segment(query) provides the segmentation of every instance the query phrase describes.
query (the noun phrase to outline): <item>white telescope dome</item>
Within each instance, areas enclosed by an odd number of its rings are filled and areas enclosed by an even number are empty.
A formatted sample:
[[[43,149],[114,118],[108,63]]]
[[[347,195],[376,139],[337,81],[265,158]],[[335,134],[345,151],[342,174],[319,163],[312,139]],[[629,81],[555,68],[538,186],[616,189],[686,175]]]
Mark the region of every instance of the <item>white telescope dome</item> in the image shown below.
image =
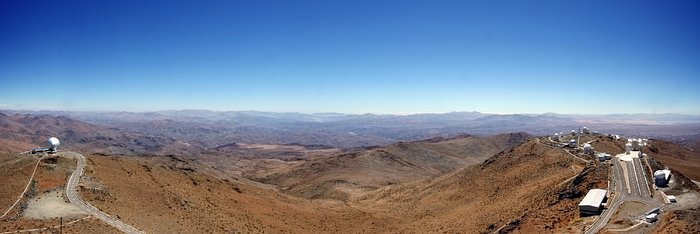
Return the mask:
[[[56,151],[59,145],[60,145],[60,141],[55,137],[52,137],[48,139],[49,147],[52,151]]]

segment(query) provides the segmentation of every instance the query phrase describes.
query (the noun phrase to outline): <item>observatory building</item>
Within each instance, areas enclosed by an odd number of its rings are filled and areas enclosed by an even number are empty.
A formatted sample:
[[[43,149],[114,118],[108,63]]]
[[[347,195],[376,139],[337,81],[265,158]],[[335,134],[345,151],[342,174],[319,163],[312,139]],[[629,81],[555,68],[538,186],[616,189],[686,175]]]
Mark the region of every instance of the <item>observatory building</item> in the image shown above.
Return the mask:
[[[589,144],[584,144],[583,150],[584,148],[584,154],[591,155],[595,154],[594,153],[594,150],[592,146]]]
[[[609,160],[613,158],[612,157],[610,154],[604,153],[601,153],[597,154],[597,159],[602,162],[603,161]]]
[[[589,128],[588,128],[584,126],[583,128],[582,126],[581,133],[587,134],[590,134],[590,132]]]
[[[656,186],[659,187],[666,187],[669,181],[671,175],[671,171],[669,170],[658,170],[654,172],[654,181]]]
[[[628,154],[629,155],[632,149],[632,144],[628,142],[628,143],[625,144],[625,154]]]
[[[559,133],[554,133],[553,137],[552,138],[553,141],[558,142],[560,141],[560,137]]]
[[[575,139],[571,139],[569,142],[568,146],[572,148],[576,147],[576,141]]]
[[[599,214],[602,207],[602,205],[605,200],[607,196],[607,191],[603,189],[591,189],[586,195],[583,200],[579,204],[579,210],[582,215],[590,215]]]
[[[644,144],[642,140],[643,139],[629,139],[627,144],[631,145],[629,147],[631,151],[637,151],[641,150],[641,148]]]
[[[48,139],[48,148],[33,148],[31,151],[32,154],[40,153],[45,152],[52,153],[56,153],[60,144],[60,142],[56,137],[52,137]]]
[[[57,151],[60,144],[60,142],[56,137],[52,137],[48,139],[49,146],[48,151],[52,153],[58,152]]]

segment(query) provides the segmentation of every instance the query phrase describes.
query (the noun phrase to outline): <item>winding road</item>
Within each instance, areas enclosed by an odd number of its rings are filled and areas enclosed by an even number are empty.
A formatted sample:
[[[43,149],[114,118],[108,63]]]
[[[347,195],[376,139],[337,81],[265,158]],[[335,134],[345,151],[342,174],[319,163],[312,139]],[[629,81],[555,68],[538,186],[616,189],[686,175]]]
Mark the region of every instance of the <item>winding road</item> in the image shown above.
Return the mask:
[[[652,191],[649,189],[647,176],[643,166],[639,157],[630,157],[624,160],[619,155],[612,159],[613,164],[612,173],[612,183],[615,185],[610,188],[615,194],[614,198],[610,198],[611,201],[614,200],[600,215],[598,218],[584,233],[589,234],[596,233],[604,227],[610,220],[617,209],[625,202],[639,202],[647,205],[651,207],[658,207],[662,205],[660,202],[652,198]],[[638,153],[633,151],[633,154]]]
[[[79,197],[76,188],[83,173],[86,162],[85,157],[79,153],[71,152],[62,152],[67,156],[77,158],[77,164],[76,168],[67,181],[65,194],[70,202],[83,210],[87,213],[98,218],[103,221],[125,233],[144,233],[139,230],[112,217],[86,202]]]

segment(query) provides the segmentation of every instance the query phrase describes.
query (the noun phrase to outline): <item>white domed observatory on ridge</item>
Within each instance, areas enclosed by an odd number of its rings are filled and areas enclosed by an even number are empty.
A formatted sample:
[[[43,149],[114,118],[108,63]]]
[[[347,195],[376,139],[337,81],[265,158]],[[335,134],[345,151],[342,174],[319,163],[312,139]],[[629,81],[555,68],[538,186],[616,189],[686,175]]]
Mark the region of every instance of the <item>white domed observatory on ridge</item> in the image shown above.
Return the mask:
[[[60,142],[56,137],[52,137],[48,139],[48,142],[49,146],[48,150],[50,153],[54,153],[57,152],[58,148],[60,144]]]
[[[30,153],[33,154],[46,152],[52,154],[57,152],[60,144],[60,142],[56,137],[52,137],[47,140],[48,146],[48,148],[35,148],[31,149]]]

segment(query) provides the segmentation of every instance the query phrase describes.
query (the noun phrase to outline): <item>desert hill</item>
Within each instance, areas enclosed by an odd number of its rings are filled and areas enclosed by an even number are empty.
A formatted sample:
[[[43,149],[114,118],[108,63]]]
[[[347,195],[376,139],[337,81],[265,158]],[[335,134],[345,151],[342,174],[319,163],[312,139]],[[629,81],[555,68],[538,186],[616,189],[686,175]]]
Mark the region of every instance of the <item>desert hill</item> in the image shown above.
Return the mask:
[[[586,164],[560,149],[544,144],[545,138],[534,138],[500,152],[473,165],[461,167],[434,177],[402,181],[377,187],[352,198],[327,196],[335,199],[308,199],[289,191],[279,191],[277,187],[223,172],[205,163],[182,156],[151,156],[129,157],[97,155],[88,155],[88,164],[80,188],[81,197],[102,210],[142,230],[153,233],[194,232],[232,232],[357,233],[380,232],[429,233],[440,232],[459,233],[509,232],[530,233],[579,233],[586,222],[579,218],[577,206],[587,191],[593,188],[605,188],[608,175],[608,166],[594,161]],[[426,173],[440,170],[442,163],[430,164],[435,170],[426,170],[410,160],[426,159],[469,160],[469,142],[498,141],[501,148],[530,135],[522,134],[505,134],[488,139],[468,136],[397,144],[361,152],[354,158],[392,159],[396,171],[372,171],[377,175],[389,177],[398,172],[423,169]],[[60,158],[40,167],[39,189],[51,189],[59,188],[72,164],[68,161]],[[661,230],[697,230],[693,218],[697,216],[697,209],[679,208],[660,221]],[[17,172],[25,181],[34,161],[15,156],[0,160],[0,167],[12,169],[0,176],[7,176]],[[21,217],[15,220],[5,219],[0,221],[4,230],[16,230],[34,225],[49,225],[57,221]],[[91,230],[110,233],[114,231],[98,221],[89,219],[79,222],[67,230]],[[11,196],[23,188],[22,183],[12,183],[4,195]],[[673,144],[658,149],[661,153],[674,150]],[[433,153],[432,157],[424,156],[425,151]],[[3,205],[13,199],[1,199]],[[320,175],[333,175],[319,170]],[[342,158],[348,155],[337,155],[331,157]]]
[[[612,133],[631,136],[642,132],[648,138],[664,139],[676,143],[686,143],[691,137],[696,137],[700,128],[700,116],[694,115],[665,114],[597,115],[568,115],[552,113],[538,114],[507,114],[503,115],[474,112],[456,112],[437,114],[396,115],[320,113],[316,114],[245,111],[233,111],[226,112],[202,110],[182,110],[147,112],[90,112],[1,110],[5,114],[64,116],[95,125],[122,131],[169,138],[203,148],[212,148],[233,143],[321,145],[332,148],[348,148],[386,145],[403,141],[413,141],[437,137],[451,137],[466,133],[477,135],[491,135],[509,132],[526,132],[537,135],[545,135],[586,126],[604,133]]]
[[[693,180],[700,181],[700,151],[695,150],[691,150],[686,147],[681,147],[673,143],[661,140],[653,140],[650,144],[649,150],[645,151],[645,152],[655,159],[672,169],[679,171],[686,176]]]
[[[0,152],[19,152],[26,151],[34,147],[45,147],[47,137],[58,137],[62,142],[61,148],[66,149],[97,153],[131,155],[177,152],[181,154],[193,151],[192,147],[183,145],[172,138],[127,131],[116,128],[110,128],[88,123],[63,116],[17,114],[7,115],[2,114],[0,120]]]
[[[230,178],[224,179],[208,175],[206,167],[188,162],[186,159],[157,157],[149,158],[91,156],[87,175],[106,189],[103,193],[86,187],[81,193],[90,202],[104,211],[113,214],[147,232],[162,233],[241,232],[245,233],[256,232],[337,232],[345,230],[352,230],[359,232],[374,220],[369,214],[363,213],[338,203],[319,203],[283,194],[265,186],[243,179]]]
[[[495,231],[501,228],[507,228],[511,230],[533,226],[538,230],[555,229],[568,230],[567,224],[577,216],[576,204],[589,189],[598,187],[604,184],[607,177],[606,170],[586,167],[560,149],[553,148],[532,140],[511,150],[500,153],[480,163],[437,178],[389,186],[370,193],[355,201],[354,206],[368,212],[373,211],[380,217],[401,217],[400,230],[408,232],[470,232]],[[541,215],[554,216],[553,220],[525,219],[536,212],[543,212]],[[578,176],[571,184],[564,183],[567,179]]]
[[[397,143],[384,147],[320,158],[296,165],[290,170],[261,177],[252,178],[260,182],[278,185],[285,191],[300,197],[317,199],[324,198],[347,200],[383,186],[433,177],[448,173],[462,167],[479,163],[491,156],[521,144],[533,136],[525,133],[512,133],[485,137],[465,136],[450,138],[435,138],[422,141]]]

